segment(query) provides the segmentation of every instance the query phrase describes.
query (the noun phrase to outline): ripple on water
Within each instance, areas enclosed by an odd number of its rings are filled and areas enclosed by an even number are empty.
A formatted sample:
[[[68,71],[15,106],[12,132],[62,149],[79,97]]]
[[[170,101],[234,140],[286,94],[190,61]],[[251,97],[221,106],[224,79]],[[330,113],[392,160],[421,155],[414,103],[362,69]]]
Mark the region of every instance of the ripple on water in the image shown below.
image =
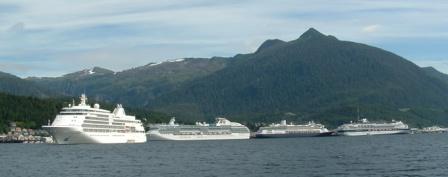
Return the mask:
[[[238,176],[253,177],[276,176],[342,176],[346,177],[363,176],[446,176],[448,152],[446,142],[448,134],[433,135],[376,136],[364,137],[294,138],[286,139],[271,139],[240,141],[169,142],[149,142],[145,144],[107,145],[83,145],[65,146],[43,145],[0,144],[0,167],[0,173],[2,177],[17,176],[51,177],[100,176],[193,176],[197,177],[214,176]]]

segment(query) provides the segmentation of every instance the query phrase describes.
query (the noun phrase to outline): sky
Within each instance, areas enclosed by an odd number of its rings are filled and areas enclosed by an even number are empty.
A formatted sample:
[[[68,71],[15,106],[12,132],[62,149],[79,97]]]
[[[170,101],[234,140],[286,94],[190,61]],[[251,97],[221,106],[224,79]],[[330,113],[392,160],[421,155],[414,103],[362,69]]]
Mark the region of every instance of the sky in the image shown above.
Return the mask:
[[[296,39],[311,26],[324,34],[333,35],[340,39],[368,44],[391,51],[421,66],[432,66],[444,73],[448,73],[448,0],[338,0],[315,0],[311,1],[293,0],[228,0],[222,1],[200,0],[84,0],[73,1],[65,0],[1,0],[0,5],[0,71],[11,73],[20,77],[37,76],[53,77],[97,66],[119,71],[148,64],[172,59],[190,57],[232,56],[239,53],[250,53],[255,51],[261,43],[267,39],[279,39],[287,41]]]

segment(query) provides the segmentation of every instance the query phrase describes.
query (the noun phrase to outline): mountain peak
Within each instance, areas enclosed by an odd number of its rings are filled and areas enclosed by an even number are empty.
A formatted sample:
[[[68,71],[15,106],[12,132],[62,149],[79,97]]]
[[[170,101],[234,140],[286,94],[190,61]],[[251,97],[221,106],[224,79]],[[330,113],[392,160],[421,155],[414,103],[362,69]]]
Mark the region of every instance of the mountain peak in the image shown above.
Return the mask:
[[[422,69],[430,71],[437,71],[438,73],[438,70],[431,66],[426,66],[428,67],[422,67]]]
[[[256,52],[258,52],[272,47],[275,46],[276,46],[287,42],[277,39],[270,39],[268,40],[267,40],[261,44],[259,48],[258,48]]]
[[[96,67],[94,67],[88,71],[90,72],[88,73],[94,73],[109,74],[114,73],[114,72],[108,69],[107,69],[100,67],[94,66]]]
[[[87,69],[86,69],[72,73],[66,74],[61,77],[72,78],[77,78],[84,77],[92,75],[98,76],[97,75],[113,74],[114,72],[110,70],[104,68],[98,67],[95,66],[95,67]]]
[[[300,36],[300,39],[306,39],[317,38],[326,37],[326,36],[315,29],[313,28],[311,28],[309,29]]]

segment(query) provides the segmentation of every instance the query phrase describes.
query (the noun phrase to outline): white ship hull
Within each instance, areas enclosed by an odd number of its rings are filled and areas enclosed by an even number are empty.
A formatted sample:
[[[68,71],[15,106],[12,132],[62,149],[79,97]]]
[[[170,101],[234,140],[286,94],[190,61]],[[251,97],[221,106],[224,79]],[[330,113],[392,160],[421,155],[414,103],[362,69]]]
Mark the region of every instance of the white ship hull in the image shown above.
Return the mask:
[[[47,130],[52,135],[53,139],[56,144],[106,144],[129,143],[146,143],[146,135],[143,133],[124,133],[112,132],[108,133],[102,132],[83,132],[81,127],[64,127],[44,126],[43,128]]]
[[[256,138],[286,138],[303,137],[314,137],[325,136],[329,136],[334,132],[325,132],[319,133],[315,132],[317,133],[258,133],[256,134]]]
[[[165,134],[161,134],[157,132],[148,132],[147,135],[148,140],[153,141],[177,140],[230,140],[245,139],[249,139],[250,137],[250,133],[235,133],[223,135],[183,135]]]
[[[340,132],[336,133],[339,135],[346,136],[357,136],[374,135],[384,135],[401,134],[407,134],[411,132],[408,130],[391,130],[389,131],[354,131]]]

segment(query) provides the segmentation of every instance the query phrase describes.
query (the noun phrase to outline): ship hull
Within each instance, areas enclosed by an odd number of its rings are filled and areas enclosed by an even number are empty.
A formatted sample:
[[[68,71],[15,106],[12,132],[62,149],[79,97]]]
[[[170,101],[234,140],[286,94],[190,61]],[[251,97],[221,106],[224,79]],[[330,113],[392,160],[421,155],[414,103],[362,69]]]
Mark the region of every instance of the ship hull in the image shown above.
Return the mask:
[[[339,131],[338,130],[337,135],[346,136],[358,136],[375,135],[385,135],[402,134],[409,134],[410,132],[410,130],[391,130],[387,131]]]
[[[257,138],[288,138],[305,137],[318,137],[327,136],[331,136],[333,132],[326,132],[324,133],[292,133],[274,134],[265,134],[259,133],[254,136]]]
[[[47,130],[52,136],[55,144],[107,144],[130,143],[146,143],[146,137],[144,133],[119,133],[111,132],[113,133],[91,132],[83,132],[81,127],[64,127],[44,126],[43,128]]]
[[[249,139],[250,137],[250,133],[235,133],[224,135],[183,135],[165,134],[161,134],[157,132],[150,132],[148,133],[147,134],[147,139],[150,141],[179,141],[200,140],[232,140],[245,139]]]

